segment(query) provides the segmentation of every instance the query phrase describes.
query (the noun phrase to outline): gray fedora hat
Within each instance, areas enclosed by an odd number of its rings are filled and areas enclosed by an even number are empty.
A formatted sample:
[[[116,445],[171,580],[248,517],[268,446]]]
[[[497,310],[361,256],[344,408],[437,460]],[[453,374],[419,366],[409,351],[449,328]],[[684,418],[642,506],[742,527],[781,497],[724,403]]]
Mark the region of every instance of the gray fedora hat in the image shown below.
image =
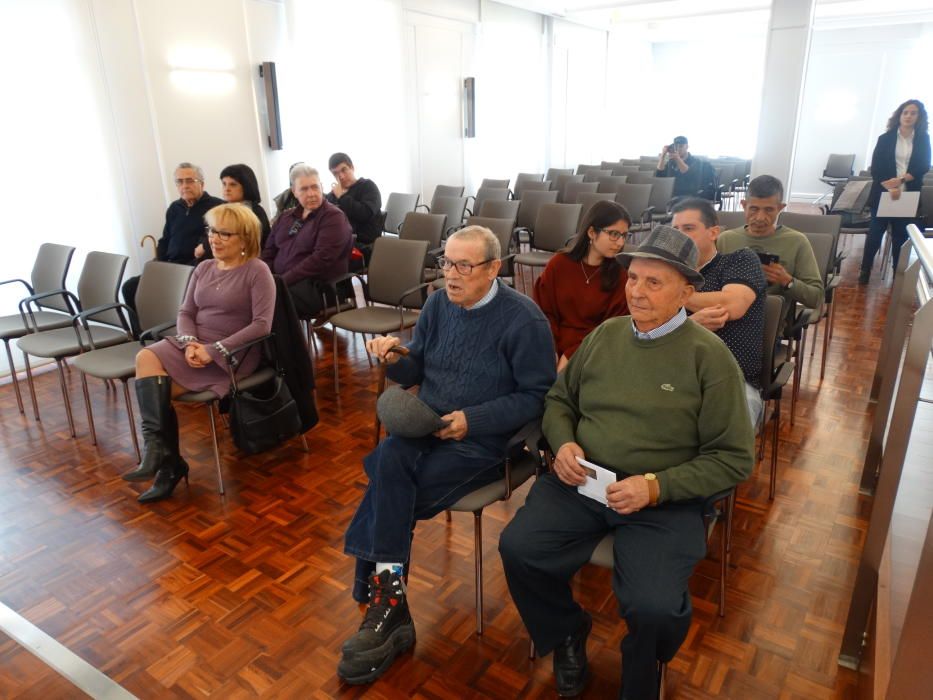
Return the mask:
[[[699,252],[693,240],[675,228],[665,225],[657,225],[650,233],[639,247],[630,252],[624,251],[616,256],[622,266],[627,268],[633,258],[641,258],[658,260],[667,263],[682,273],[695,288],[699,289],[704,283],[704,278],[696,269]]]
[[[449,421],[442,420],[440,416],[415,395],[405,390],[400,385],[392,385],[383,392],[378,399],[376,408],[378,417],[389,434],[399,437],[416,438],[427,436],[447,426]]]

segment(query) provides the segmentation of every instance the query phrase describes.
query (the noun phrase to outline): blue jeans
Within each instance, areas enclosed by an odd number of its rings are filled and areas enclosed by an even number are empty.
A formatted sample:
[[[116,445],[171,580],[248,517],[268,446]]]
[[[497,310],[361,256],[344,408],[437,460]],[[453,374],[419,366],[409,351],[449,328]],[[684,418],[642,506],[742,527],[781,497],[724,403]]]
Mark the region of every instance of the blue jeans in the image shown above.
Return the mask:
[[[409,562],[414,522],[432,517],[455,503],[469,493],[502,477],[503,452],[469,439],[460,441],[439,439],[432,436],[416,439],[400,438],[389,436],[364,458],[364,468],[370,483],[345,535],[345,553],[358,557],[352,597],[359,602],[368,602],[369,580],[377,562]]]
[[[875,256],[881,245],[885,231],[890,223],[892,242],[892,265],[896,271],[901,247],[908,238],[907,227],[911,224],[917,224],[922,230],[922,225],[919,219],[882,217],[877,217],[877,207],[872,207],[871,212],[872,216],[861,263],[861,272],[867,275],[873,266]]]

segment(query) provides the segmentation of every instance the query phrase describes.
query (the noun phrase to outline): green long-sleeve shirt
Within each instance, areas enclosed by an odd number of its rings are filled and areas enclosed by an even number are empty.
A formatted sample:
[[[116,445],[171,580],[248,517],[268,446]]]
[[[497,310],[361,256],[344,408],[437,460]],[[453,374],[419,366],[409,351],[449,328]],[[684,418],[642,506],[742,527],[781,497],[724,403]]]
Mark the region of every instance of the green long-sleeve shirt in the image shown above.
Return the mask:
[[[753,469],[754,436],[747,409],[742,374],[732,354],[716,335],[689,320],[674,331],[653,341],[635,338],[630,315],[607,320],[588,335],[547,396],[543,425],[544,434],[555,451],[568,442],[578,442],[588,460],[627,475],[657,473],[661,502],[703,498],[745,480]]]
[[[809,241],[804,234],[784,226],[778,226],[771,236],[761,237],[750,236],[746,228],[731,229],[722,233],[717,240],[717,247],[720,252],[727,253],[744,248],[750,248],[755,251],[779,255],[780,263],[794,279],[792,287],[787,289],[778,284],[768,284],[767,293],[781,296],[792,302],[798,302],[808,308],[814,309],[818,308],[824,296],[823,276],[820,271]]]

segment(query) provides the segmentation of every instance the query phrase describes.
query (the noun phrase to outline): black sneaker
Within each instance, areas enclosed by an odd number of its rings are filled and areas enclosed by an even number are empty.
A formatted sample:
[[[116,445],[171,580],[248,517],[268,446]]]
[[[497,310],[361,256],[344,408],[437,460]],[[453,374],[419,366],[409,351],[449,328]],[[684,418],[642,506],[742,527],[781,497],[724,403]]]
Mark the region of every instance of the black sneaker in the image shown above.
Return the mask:
[[[400,576],[390,571],[384,571],[370,577],[370,600],[364,619],[357,633],[342,645],[342,657],[337,670],[338,676],[349,684],[366,684],[375,681],[390,667],[397,655],[412,647],[415,641],[415,630],[409,611],[404,585]]]
[[[592,627],[592,620],[589,614],[584,612],[585,619],[580,628],[573,634],[569,636],[554,649],[553,666],[558,695],[562,697],[576,697],[584,690],[588,674],[588,668],[586,650],[586,641]]]
[[[858,279],[858,285],[865,285],[869,284],[870,278],[870,270],[866,271],[867,270],[861,270]]]

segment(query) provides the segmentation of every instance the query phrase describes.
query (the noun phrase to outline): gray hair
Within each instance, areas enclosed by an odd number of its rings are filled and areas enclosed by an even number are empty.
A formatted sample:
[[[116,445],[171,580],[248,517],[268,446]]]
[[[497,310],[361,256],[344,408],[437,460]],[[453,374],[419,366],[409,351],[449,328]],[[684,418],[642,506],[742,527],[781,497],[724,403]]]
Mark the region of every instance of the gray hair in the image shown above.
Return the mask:
[[[294,187],[296,181],[302,177],[317,177],[320,181],[320,176],[318,170],[302,163],[296,165],[290,170],[289,175],[290,187]]]
[[[485,227],[476,225],[471,225],[463,228],[457,231],[447,238],[448,243],[454,239],[460,239],[471,242],[476,241],[481,242],[484,247],[484,257],[488,260],[498,260],[501,256],[501,245],[496,235],[489,229]]]
[[[189,162],[181,162],[176,166],[175,171],[182,169],[192,169],[196,171],[197,177],[202,183],[205,182],[205,177],[203,169],[199,166]]]

